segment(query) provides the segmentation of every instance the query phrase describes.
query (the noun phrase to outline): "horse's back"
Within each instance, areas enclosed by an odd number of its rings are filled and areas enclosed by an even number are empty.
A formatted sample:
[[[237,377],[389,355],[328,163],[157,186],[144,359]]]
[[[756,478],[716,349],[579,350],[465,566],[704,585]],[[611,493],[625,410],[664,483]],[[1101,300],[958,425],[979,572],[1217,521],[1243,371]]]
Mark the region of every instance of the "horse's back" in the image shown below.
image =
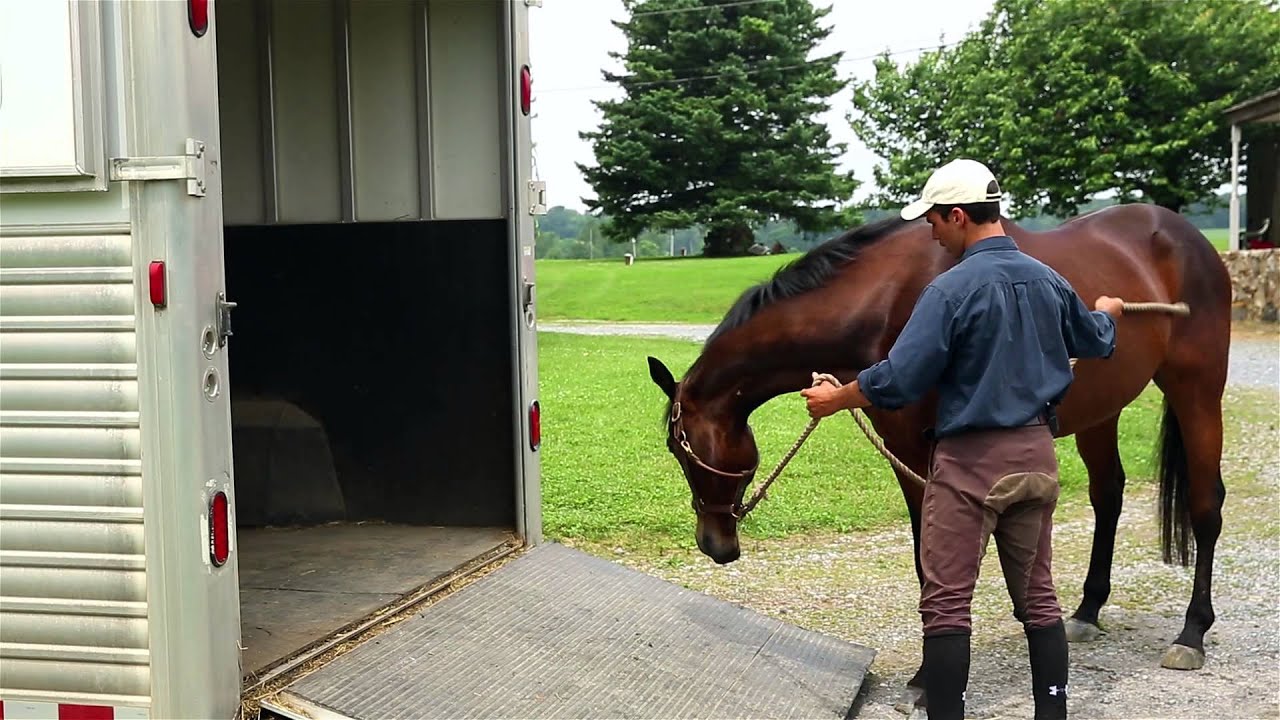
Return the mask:
[[[1087,298],[1101,294],[1116,296],[1135,301],[1175,302],[1183,301],[1213,312],[1230,308],[1230,279],[1221,258],[1203,233],[1179,213],[1155,205],[1127,204],[1110,207],[1068,220],[1058,227],[1044,232],[1027,232],[1015,227],[1010,230],[1023,250],[1059,271]]]
[[[1077,370],[1077,380],[1062,407],[1065,430],[1074,433],[1112,416],[1131,401],[1170,360],[1193,348],[1209,360],[1204,382],[1216,385],[1223,370],[1230,340],[1230,278],[1220,257],[1204,235],[1181,215],[1154,205],[1119,205],[1070,220],[1046,232],[1026,232],[1012,226],[1008,229],[1023,250],[1061,273],[1091,309],[1097,296],[1107,295],[1133,302],[1187,303],[1191,310],[1190,317],[1158,316],[1127,317],[1118,323],[1116,353],[1110,360],[1082,363]]]

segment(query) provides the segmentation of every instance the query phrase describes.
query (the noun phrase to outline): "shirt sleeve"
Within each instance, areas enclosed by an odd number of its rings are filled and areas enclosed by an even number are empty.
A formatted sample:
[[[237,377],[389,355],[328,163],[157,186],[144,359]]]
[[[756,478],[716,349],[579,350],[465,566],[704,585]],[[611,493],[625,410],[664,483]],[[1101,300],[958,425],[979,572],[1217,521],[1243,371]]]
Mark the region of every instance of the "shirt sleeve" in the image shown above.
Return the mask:
[[[1063,316],[1063,335],[1069,355],[1078,358],[1109,358],[1115,350],[1116,332],[1115,320],[1105,311],[1090,311],[1076,292],[1069,287],[1060,289],[1066,306]]]
[[[951,350],[951,338],[955,315],[945,295],[933,286],[928,286],[922,294],[901,334],[890,349],[888,358],[862,371],[858,376],[859,389],[874,406],[886,409],[896,409],[912,403],[934,387],[948,363]]]

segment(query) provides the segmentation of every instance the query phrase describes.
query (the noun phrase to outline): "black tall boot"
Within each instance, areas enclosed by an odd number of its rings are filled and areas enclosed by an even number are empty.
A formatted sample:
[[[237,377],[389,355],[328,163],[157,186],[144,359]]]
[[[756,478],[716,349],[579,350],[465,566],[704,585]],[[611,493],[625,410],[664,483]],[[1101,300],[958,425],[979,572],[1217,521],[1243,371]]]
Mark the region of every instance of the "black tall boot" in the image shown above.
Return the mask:
[[[970,636],[967,632],[932,636],[924,638],[923,663],[928,717],[932,720],[964,720],[965,697],[970,667]]]
[[[1035,708],[1035,720],[1064,720],[1068,717],[1067,708],[1068,664],[1069,660],[1067,640],[1063,623],[1060,621],[1047,627],[1026,629],[1032,677]]]

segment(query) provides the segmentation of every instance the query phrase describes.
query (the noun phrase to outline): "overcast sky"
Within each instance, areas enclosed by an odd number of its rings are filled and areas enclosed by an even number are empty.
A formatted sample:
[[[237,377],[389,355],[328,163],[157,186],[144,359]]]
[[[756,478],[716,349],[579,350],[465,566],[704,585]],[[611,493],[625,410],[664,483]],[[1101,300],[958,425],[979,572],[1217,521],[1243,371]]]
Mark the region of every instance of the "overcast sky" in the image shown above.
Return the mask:
[[[547,182],[548,204],[584,210],[581,198],[593,195],[574,163],[595,164],[590,145],[577,137],[579,132],[597,128],[601,117],[591,101],[618,97],[620,93],[601,78],[601,69],[621,70],[608,55],[609,51],[626,52],[625,37],[609,22],[626,18],[621,0],[544,0],[544,6],[530,9],[531,47],[534,95],[532,128],[537,176]],[[841,77],[865,80],[875,71],[870,57],[886,49],[894,51],[913,49],[958,40],[990,12],[991,0],[816,0],[815,5],[834,7],[823,23],[833,30],[818,53],[843,52],[844,61],[837,67]],[[848,147],[840,169],[852,169],[862,184],[854,198],[863,198],[873,189],[871,169],[878,159],[857,141],[845,118],[852,111],[851,91],[847,89],[833,98],[831,111],[820,118],[829,125],[835,142],[845,142]],[[915,52],[896,56],[899,62],[915,58]]]

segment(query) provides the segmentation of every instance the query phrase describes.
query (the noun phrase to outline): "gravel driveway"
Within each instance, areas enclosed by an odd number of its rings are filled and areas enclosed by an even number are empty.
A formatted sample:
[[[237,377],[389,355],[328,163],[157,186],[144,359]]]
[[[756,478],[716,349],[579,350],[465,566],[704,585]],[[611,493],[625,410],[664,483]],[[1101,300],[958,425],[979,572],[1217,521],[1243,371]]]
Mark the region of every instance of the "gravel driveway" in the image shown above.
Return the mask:
[[[1223,469],[1228,489],[1222,536],[1217,550],[1213,591],[1217,621],[1206,639],[1207,662],[1201,671],[1167,671],[1158,665],[1163,650],[1180,629],[1191,587],[1191,569],[1165,566],[1159,559],[1155,486],[1149,481],[1131,477],[1117,539],[1111,598],[1101,613],[1105,636],[1096,643],[1071,645],[1071,711],[1075,718],[1280,718],[1280,429],[1280,335],[1273,329],[1254,330],[1233,336],[1227,404],[1230,409]],[[612,559],[686,586],[809,628],[876,648],[879,653],[855,706],[857,717],[903,719],[893,706],[919,661],[919,619],[914,607],[918,596],[908,527],[882,531],[744,543],[742,560],[720,568],[699,554],[673,548],[668,558],[636,558],[615,554]],[[968,715],[975,718],[1028,718],[1032,716],[1025,638],[1013,618],[994,551],[986,559],[974,603],[975,623]],[[1061,504],[1055,532],[1055,572],[1062,604],[1069,612],[1078,602],[1087,563],[1094,518],[1086,497]],[[544,323],[543,331],[704,338],[712,327],[589,323]]]
[[[1255,331],[1246,333],[1238,333],[1233,338],[1230,351],[1228,385],[1246,387],[1273,388],[1280,387],[1280,337]]]

